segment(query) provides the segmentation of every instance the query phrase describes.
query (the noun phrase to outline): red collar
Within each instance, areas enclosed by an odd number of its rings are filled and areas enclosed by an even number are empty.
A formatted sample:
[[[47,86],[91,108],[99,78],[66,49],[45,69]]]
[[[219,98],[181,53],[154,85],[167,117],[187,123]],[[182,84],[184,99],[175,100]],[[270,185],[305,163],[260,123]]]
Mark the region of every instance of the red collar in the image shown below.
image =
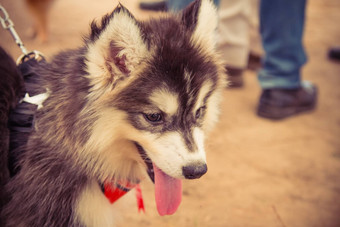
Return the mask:
[[[105,195],[111,204],[112,204],[117,201],[117,200],[123,196],[132,189],[135,188],[136,190],[136,194],[138,210],[140,213],[141,209],[144,213],[145,211],[144,206],[141,189],[139,184],[134,184],[128,183],[124,185],[116,183],[115,185],[110,184],[108,183],[103,184],[105,185],[101,185],[104,195]]]

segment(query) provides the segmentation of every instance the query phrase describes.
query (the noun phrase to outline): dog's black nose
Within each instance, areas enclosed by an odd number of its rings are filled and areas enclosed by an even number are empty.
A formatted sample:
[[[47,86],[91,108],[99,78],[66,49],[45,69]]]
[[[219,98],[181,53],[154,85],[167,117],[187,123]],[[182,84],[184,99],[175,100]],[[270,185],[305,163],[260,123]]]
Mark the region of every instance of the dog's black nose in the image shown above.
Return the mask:
[[[199,178],[207,172],[207,165],[205,164],[193,164],[191,165],[190,165],[182,167],[182,172],[185,178],[188,179],[195,179]]]

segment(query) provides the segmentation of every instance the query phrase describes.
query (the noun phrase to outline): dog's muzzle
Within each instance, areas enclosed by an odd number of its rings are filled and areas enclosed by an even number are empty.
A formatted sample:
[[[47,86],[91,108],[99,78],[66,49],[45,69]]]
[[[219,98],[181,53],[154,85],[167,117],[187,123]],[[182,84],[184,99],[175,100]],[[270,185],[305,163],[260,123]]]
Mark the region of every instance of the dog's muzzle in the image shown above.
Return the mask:
[[[187,179],[197,179],[204,175],[207,171],[207,165],[204,163],[195,163],[182,167],[182,172],[183,176]],[[155,178],[154,174],[154,170],[153,165],[151,160],[146,153],[142,146],[135,142],[135,144],[140,155],[144,161],[147,167],[147,172],[149,176],[153,183],[155,183],[154,178]]]

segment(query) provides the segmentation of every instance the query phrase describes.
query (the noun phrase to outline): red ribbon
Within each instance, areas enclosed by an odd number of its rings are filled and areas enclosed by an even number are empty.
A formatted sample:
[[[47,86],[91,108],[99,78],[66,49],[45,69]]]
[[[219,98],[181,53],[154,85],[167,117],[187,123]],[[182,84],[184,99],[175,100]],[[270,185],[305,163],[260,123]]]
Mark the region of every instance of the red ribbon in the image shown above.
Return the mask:
[[[142,212],[145,213],[144,203],[143,201],[142,192],[139,184],[137,184],[136,187],[136,198],[137,200],[138,212],[144,211]]]
[[[145,214],[144,202],[143,201],[142,192],[139,184],[135,184],[137,185],[127,183],[127,184],[123,186],[120,184],[116,184],[114,187],[112,184],[106,183],[104,185],[104,193],[107,198],[110,202],[112,204],[127,193],[129,191],[135,187],[136,191],[136,195],[138,211],[141,212],[142,210]]]

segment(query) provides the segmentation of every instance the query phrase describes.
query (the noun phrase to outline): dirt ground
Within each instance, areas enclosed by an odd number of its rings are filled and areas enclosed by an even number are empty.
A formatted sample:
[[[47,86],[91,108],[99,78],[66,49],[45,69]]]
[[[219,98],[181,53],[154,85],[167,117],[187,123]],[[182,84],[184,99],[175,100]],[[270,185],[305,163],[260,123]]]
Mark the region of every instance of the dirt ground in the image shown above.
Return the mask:
[[[304,114],[283,121],[275,122],[259,118],[255,115],[255,111],[260,91],[255,72],[247,71],[245,76],[246,84],[243,89],[225,90],[220,122],[207,140],[208,173],[198,180],[184,182],[184,191],[182,204],[176,214],[166,217],[159,217],[155,207],[153,185],[148,182],[142,184],[146,213],[138,214],[134,201],[122,214],[124,218],[120,226],[156,227],[160,226],[171,227],[175,226],[196,227],[340,227],[340,63],[327,59],[327,51],[329,47],[340,44],[340,0],[314,0],[309,2],[307,10],[307,21],[305,35],[305,44],[309,59],[303,71],[304,78],[317,84],[319,88],[318,108],[313,112]],[[8,11],[27,48],[31,50],[35,49],[44,53],[48,59],[54,54],[63,49],[76,47],[80,44],[82,35],[88,33],[90,20],[111,11],[118,1],[108,0],[93,1],[89,0],[57,0],[51,9],[49,25],[49,42],[41,43],[30,37],[32,21],[22,0],[0,0]],[[0,27],[0,44],[16,59],[21,53],[9,34]],[[138,0],[120,0],[139,18],[147,18],[151,14],[138,9]]]

